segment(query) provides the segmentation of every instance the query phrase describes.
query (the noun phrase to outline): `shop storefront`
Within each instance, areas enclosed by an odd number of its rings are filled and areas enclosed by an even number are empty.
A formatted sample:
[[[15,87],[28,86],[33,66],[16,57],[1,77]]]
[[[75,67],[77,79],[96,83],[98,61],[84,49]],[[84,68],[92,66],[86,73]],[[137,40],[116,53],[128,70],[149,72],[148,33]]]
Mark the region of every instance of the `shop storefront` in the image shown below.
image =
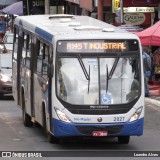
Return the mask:
[[[156,19],[158,12],[158,6],[159,0],[66,0],[68,9],[66,13],[72,14],[85,15],[91,16],[95,18],[97,18],[108,23],[110,23],[116,26],[124,25],[135,26],[139,26],[142,28],[146,28],[152,25],[156,20]]]
[[[156,9],[158,6],[158,0],[112,0],[112,12],[115,13],[115,25],[118,26],[123,24],[135,26],[136,25],[140,26],[144,28],[146,28],[150,26],[154,23],[156,15]],[[123,9],[123,14],[121,14],[121,12]],[[121,21],[123,18],[123,22]],[[121,17],[122,16],[124,17]]]
[[[79,1],[81,0],[66,0],[66,13],[69,14],[77,15],[81,15],[81,9],[79,5]]]
[[[32,15],[41,14],[45,14],[45,0],[23,0],[23,11],[24,15]],[[50,0],[50,4],[49,6],[50,6],[49,10],[50,14],[61,14],[65,13],[65,8],[66,8],[65,4],[65,0]]]

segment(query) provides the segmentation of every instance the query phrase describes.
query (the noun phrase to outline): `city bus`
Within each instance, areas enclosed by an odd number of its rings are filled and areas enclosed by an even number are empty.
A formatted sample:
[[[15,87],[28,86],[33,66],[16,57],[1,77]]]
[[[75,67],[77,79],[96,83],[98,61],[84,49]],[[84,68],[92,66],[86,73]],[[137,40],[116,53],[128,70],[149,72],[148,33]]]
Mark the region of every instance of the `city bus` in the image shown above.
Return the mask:
[[[136,35],[120,29],[112,25],[87,16],[80,16],[63,14],[53,15],[42,15],[20,16],[15,19],[14,30],[13,64],[12,87],[13,96],[17,105],[22,109],[23,122],[26,127],[30,127],[37,123],[42,126],[44,131],[47,136],[49,141],[55,143],[64,138],[74,137],[78,138],[87,137],[97,139],[111,137],[115,137],[120,144],[128,144],[131,136],[140,136],[143,134],[144,114],[144,81],[142,55],[142,50],[140,41]]]

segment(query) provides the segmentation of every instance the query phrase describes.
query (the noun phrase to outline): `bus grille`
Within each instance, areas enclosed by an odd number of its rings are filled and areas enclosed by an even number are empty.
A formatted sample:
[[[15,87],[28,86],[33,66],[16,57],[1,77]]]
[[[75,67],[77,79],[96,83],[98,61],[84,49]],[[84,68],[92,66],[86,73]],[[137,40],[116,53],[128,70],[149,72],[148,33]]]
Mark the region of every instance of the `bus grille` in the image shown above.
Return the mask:
[[[81,133],[87,136],[92,136],[92,132],[95,131],[107,131],[109,136],[111,136],[119,133],[123,128],[123,126],[121,125],[117,126],[76,126],[76,127],[80,133]]]
[[[69,111],[74,114],[78,114],[89,115],[105,115],[118,114],[122,114],[126,113],[131,109],[129,108],[114,109],[74,109],[68,108]]]

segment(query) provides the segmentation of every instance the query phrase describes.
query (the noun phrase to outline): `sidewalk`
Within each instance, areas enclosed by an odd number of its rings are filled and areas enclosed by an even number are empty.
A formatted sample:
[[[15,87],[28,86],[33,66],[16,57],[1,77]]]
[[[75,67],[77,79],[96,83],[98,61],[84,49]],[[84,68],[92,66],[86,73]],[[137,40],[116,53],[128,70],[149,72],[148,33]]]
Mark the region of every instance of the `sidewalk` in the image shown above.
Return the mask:
[[[155,105],[160,108],[160,81],[150,81],[149,84],[150,82],[149,87],[150,97],[145,97],[145,102],[151,104]]]
[[[147,103],[149,107],[150,107],[160,112],[160,96],[153,96],[149,97],[145,97],[145,103]]]
[[[149,97],[145,97],[145,101],[147,102],[151,102],[155,104],[155,105],[159,105],[160,107],[160,96],[153,96]]]

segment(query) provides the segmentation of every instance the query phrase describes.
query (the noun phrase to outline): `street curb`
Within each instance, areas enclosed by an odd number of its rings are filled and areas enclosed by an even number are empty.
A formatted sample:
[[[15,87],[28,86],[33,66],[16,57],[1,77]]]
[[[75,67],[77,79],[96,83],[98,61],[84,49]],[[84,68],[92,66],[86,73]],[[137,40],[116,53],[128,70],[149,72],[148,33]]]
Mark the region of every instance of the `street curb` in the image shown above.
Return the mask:
[[[145,98],[145,102],[153,104],[160,107],[160,101],[150,98]]]
[[[145,103],[149,103],[148,104],[147,106],[159,112],[160,112],[160,101],[150,98],[145,98]]]

